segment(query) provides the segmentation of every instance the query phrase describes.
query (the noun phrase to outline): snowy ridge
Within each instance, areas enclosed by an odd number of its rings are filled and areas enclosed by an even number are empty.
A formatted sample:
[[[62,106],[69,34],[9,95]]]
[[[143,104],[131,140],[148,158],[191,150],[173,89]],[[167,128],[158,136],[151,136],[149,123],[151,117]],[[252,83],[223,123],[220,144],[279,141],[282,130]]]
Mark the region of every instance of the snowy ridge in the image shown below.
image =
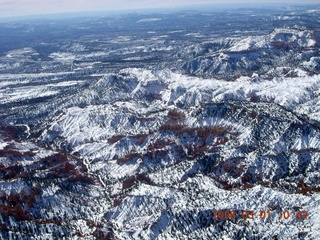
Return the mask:
[[[313,6],[274,10],[251,10],[245,9],[208,12],[186,11],[175,13],[142,13],[75,19],[64,21],[49,20],[0,23],[0,239],[164,239],[317,239],[320,233],[320,104],[320,54],[320,30],[318,10]],[[255,213],[253,218],[246,216],[251,209]]]
[[[227,38],[199,44],[193,46],[189,46],[180,54],[197,56],[189,62],[185,62],[183,68],[187,72],[197,76],[206,77],[216,77],[222,79],[233,80],[241,76],[249,76],[257,74],[265,78],[271,78],[285,75],[290,76],[297,76],[296,72],[305,72],[305,73],[318,71],[318,63],[313,63],[318,60],[318,55],[315,48],[319,45],[319,35],[318,31],[298,29],[277,28],[268,35],[258,36],[250,36],[243,38]],[[279,72],[276,70],[283,67],[283,71]],[[296,54],[291,54],[293,51],[300,51]],[[309,54],[314,56],[307,57]]]
[[[224,236],[227,232],[230,238],[236,237],[230,233],[239,231],[242,221],[227,225],[227,230],[215,234],[217,225],[209,227],[211,208],[235,209],[270,209],[273,202],[285,204],[290,194],[306,191],[318,191],[319,187],[319,127],[310,122],[307,112],[295,113],[295,109],[316,97],[311,89],[317,89],[319,84],[319,76],[275,79],[271,81],[255,81],[249,78],[241,78],[234,82],[228,82],[212,79],[200,79],[175,73],[168,70],[154,71],[139,69],[125,69],[117,75],[111,74],[100,79],[91,89],[94,93],[85,92],[85,94],[98,96],[103,105],[90,106],[82,108],[70,108],[57,118],[41,136],[41,140],[67,149],[74,154],[88,158],[90,171],[98,176],[106,187],[112,183],[112,188],[108,188],[116,206],[106,219],[112,226],[114,236],[123,239],[180,237],[186,234],[192,237]],[[316,229],[317,216],[313,215],[308,220],[298,223],[294,220],[285,222],[277,221],[276,214],[270,221],[271,230],[261,229],[261,221],[257,220],[246,222],[250,226],[259,228],[259,237],[263,238],[276,232],[282,232],[285,225],[290,224],[290,231],[284,231],[285,236],[295,236],[305,227]],[[197,188],[202,194],[196,205],[186,206],[190,202],[191,192],[183,192],[200,179],[205,177],[209,181],[202,185],[212,190]],[[198,223],[185,232],[172,232],[164,229],[173,229],[179,216]],[[246,199],[244,205],[236,202],[248,194],[265,196],[266,202],[253,200],[250,204]],[[228,205],[225,200],[210,197],[215,193],[224,193],[228,195]],[[233,202],[228,189],[247,189],[251,190],[237,190]],[[320,208],[317,204],[310,210],[305,203],[300,206],[311,212]],[[106,97],[105,90],[113,94],[113,101]],[[295,206],[290,207],[286,204],[289,210],[297,213]],[[160,213],[169,208],[172,209],[164,215]],[[258,193],[255,189],[256,184],[260,185]],[[318,201],[309,196],[309,201]],[[214,205],[208,203],[214,199]],[[301,190],[300,186],[304,186],[305,190]],[[276,186],[281,190],[272,189]],[[181,226],[177,229],[186,229]]]

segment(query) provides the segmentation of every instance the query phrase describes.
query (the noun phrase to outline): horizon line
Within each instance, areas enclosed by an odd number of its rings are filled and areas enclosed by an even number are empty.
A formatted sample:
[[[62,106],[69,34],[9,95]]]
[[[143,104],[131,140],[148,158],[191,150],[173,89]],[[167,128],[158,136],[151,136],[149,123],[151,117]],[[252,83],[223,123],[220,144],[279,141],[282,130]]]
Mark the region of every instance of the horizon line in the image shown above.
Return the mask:
[[[319,7],[320,9],[320,4],[316,3],[297,3],[293,4],[279,3],[240,3],[236,4],[228,3],[223,4],[197,4],[181,6],[172,7],[152,8],[137,8],[104,10],[90,11],[71,11],[51,13],[47,13],[31,14],[21,15],[2,17],[0,15],[0,22],[6,22],[26,20],[35,20],[40,18],[61,20],[66,19],[81,17],[94,17],[103,15],[108,14],[112,16],[121,14],[122,13],[130,13],[145,12],[152,13],[175,12],[183,10],[186,11],[214,11],[225,10],[250,9],[254,9],[258,10],[262,9],[269,10],[286,7],[288,8],[293,7]],[[267,9],[264,7],[268,7]]]

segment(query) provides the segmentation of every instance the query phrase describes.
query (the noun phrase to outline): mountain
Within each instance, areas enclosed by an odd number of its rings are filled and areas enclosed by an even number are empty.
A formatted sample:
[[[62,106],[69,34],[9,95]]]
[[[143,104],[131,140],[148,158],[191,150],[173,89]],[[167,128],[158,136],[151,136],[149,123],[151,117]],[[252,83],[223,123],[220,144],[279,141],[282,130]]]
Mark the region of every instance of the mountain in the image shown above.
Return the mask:
[[[319,16],[316,8],[294,8],[277,10],[255,10],[249,9],[231,10],[207,12],[186,11],[163,14],[136,13],[117,17],[97,17],[57,21],[1,23],[0,80],[0,236],[5,239],[316,239],[319,234],[320,186],[320,133]]]

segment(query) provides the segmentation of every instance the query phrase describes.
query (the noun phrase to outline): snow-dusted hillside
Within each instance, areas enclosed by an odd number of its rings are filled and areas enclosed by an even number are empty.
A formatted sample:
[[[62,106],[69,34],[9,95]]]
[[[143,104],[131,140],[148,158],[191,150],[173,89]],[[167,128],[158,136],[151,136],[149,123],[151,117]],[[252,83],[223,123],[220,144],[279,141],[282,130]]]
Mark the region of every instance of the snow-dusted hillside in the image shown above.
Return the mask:
[[[108,228],[101,231],[119,238],[176,238],[185,235],[192,237],[201,236],[204,240],[208,237],[228,236],[235,239],[238,234],[247,234],[261,238],[280,232],[289,225],[291,230],[284,233],[286,237],[295,236],[307,227],[316,232],[318,216],[311,213],[319,211],[318,196],[311,193],[319,191],[319,170],[320,132],[317,115],[317,106],[310,102],[318,102],[317,90],[320,83],[320,76],[275,79],[271,81],[258,81],[254,78],[242,77],[233,82],[210,79],[202,79],[174,73],[169,70],[155,71],[140,69],[125,69],[117,74],[110,74],[102,77],[88,88],[67,99],[72,103],[82,102],[82,106],[73,106],[64,110],[52,120],[38,138],[38,143],[68,152],[79,159],[93,178],[98,192],[104,190],[108,197],[99,209],[106,212],[95,219],[97,225],[107,224]],[[239,217],[235,223],[223,225],[225,230],[217,230],[223,222],[210,219],[213,209],[233,209],[238,211],[254,209],[274,212],[269,222],[270,228],[262,228],[260,219],[245,221]],[[295,214],[300,210],[309,211],[310,215],[305,221],[294,219],[279,221],[277,213],[283,209]],[[243,226],[253,227],[257,229],[256,235],[249,230],[244,230]],[[100,193],[91,193],[95,199],[101,197]],[[254,196],[246,200],[242,198],[247,195]],[[91,235],[93,230],[82,233]],[[310,238],[312,233],[305,233]],[[27,145],[26,149],[33,149]],[[292,193],[296,197],[291,199]],[[195,223],[189,226],[190,221]]]
[[[198,76],[211,77],[215,76],[220,78],[232,80],[241,76],[250,76],[257,74],[266,78],[270,78],[282,76],[296,76],[319,72],[319,57],[318,48],[320,43],[319,30],[312,31],[298,28],[279,28],[266,35],[260,36],[248,36],[240,38],[232,38],[220,39],[195,45],[182,50],[183,54],[187,53],[196,57],[190,61],[186,62],[183,67],[187,72]]]
[[[75,20],[65,23],[46,22],[50,37],[38,38],[43,26],[33,22],[38,29],[28,35],[31,43],[5,41],[16,33],[25,34],[18,23],[0,25],[7,33],[0,56],[0,239],[11,239],[317,239],[320,233],[320,119],[319,16],[314,9],[300,10],[301,13],[286,12],[242,11],[236,19],[227,12],[184,12],[172,14],[135,14],[117,18]],[[223,29],[218,23],[229,23]]]

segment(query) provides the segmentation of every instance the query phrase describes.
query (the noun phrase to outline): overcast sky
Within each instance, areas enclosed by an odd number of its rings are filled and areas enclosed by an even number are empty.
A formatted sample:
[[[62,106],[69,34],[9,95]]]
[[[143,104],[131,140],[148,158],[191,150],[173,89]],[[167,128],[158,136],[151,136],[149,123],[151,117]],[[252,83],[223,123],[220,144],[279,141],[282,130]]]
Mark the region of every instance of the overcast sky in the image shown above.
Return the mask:
[[[319,0],[271,0],[229,0],[231,1],[223,0],[0,0],[0,18],[4,17],[45,14],[69,12],[94,11],[120,10],[129,9],[165,8],[172,8],[182,6],[190,6],[196,4],[212,4],[253,3],[284,3],[289,5],[293,4],[304,3],[302,4],[313,3],[315,4],[320,3]]]

